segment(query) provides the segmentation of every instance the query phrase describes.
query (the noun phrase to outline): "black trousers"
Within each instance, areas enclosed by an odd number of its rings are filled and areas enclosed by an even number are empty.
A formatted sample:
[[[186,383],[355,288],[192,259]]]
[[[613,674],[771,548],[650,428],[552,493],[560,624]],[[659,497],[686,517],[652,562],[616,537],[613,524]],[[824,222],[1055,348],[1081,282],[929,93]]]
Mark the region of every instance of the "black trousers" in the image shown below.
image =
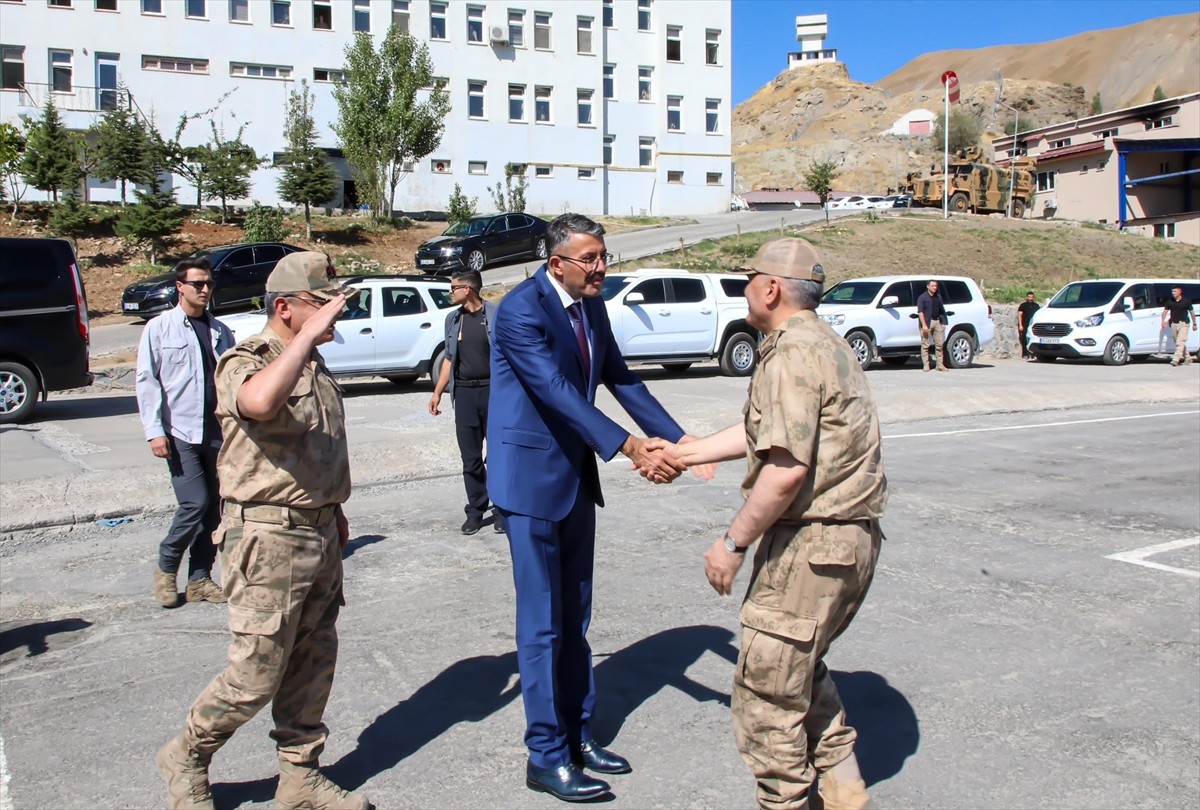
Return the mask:
[[[1023,358],[1033,356],[1033,354],[1029,348],[1029,331],[1027,327],[1025,330],[1020,333],[1021,349],[1021,355]]]
[[[454,404],[456,434],[463,465],[463,477],[467,500],[464,512],[470,517],[482,517],[488,508],[487,481],[483,447],[486,434],[490,386],[470,387],[460,384],[455,385]]]
[[[184,552],[190,550],[188,569],[188,581],[210,577],[216,551],[212,536],[220,521],[220,503],[216,464],[220,442],[192,444],[170,437],[171,453],[167,461],[178,506],[170,530],[159,546],[159,569],[170,574],[179,570]]]

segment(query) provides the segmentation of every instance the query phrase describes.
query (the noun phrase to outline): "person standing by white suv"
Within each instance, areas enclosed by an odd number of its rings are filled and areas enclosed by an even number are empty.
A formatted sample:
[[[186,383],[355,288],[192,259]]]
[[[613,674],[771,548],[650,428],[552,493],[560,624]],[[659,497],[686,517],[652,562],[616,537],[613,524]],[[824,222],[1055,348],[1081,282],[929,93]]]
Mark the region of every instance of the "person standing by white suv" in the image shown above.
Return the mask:
[[[936,347],[935,359],[937,370],[941,372],[949,371],[944,363],[943,350],[947,320],[945,309],[938,294],[938,281],[932,280],[927,283],[926,292],[919,296],[916,304],[921,333],[921,357],[923,371],[929,372],[929,348],[931,333]]]
[[[1183,296],[1183,288],[1175,285],[1171,290],[1172,299],[1168,300],[1162,314],[1162,326],[1165,330],[1169,325],[1172,332],[1176,348],[1175,354],[1171,362],[1172,366],[1192,364],[1193,360],[1187,350],[1187,342],[1189,323],[1192,330],[1197,331],[1197,323],[1195,314],[1192,309],[1193,302]]]

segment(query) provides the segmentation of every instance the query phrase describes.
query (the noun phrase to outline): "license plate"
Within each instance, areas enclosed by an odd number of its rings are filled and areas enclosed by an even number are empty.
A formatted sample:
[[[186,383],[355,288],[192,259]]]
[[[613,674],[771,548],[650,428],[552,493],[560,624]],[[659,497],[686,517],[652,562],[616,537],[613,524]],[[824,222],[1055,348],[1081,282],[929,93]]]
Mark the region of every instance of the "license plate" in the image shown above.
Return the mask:
[[[419,259],[419,265],[424,266],[434,265],[436,260],[430,259]]]
[[[1050,338],[1044,337],[1039,339],[1042,344],[1055,344],[1060,343],[1061,339],[1059,338]]]
[[[123,303],[123,310],[128,311],[137,311],[139,308],[139,304],[135,303]]]

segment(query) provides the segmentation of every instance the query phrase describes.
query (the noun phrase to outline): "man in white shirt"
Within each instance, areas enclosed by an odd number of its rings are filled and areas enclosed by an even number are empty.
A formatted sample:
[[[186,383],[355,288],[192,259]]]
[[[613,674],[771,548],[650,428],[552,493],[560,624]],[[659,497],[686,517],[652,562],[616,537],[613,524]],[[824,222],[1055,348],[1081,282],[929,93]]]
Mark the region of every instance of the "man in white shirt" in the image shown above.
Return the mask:
[[[177,576],[185,550],[189,552],[186,602],[226,602],[224,594],[211,577],[216,548],[210,537],[220,521],[216,459],[221,446],[221,432],[215,416],[216,399],[214,377],[217,358],[236,343],[230,329],[206,311],[214,287],[210,266],[206,259],[181,261],[175,268],[179,305],[146,324],[139,346],[136,377],[137,400],[144,433],[154,456],[166,459],[178,505],[170,530],[160,544],[158,564],[154,574],[154,596],[166,609],[178,606]]]

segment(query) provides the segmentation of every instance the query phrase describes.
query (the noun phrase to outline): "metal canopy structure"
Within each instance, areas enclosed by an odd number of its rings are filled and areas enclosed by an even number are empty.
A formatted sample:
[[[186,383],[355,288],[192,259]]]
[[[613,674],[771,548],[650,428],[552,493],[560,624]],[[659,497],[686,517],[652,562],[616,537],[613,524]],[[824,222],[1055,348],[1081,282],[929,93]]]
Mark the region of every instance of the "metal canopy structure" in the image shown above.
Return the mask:
[[[1128,212],[1128,190],[1138,186],[1161,186],[1172,187],[1181,185],[1183,196],[1182,212],[1195,210],[1197,201],[1193,199],[1193,190],[1200,187],[1200,183],[1195,184],[1184,181],[1180,185],[1179,180],[1191,176],[1200,175],[1200,166],[1195,166],[1200,150],[1200,138],[1166,138],[1150,140],[1129,140],[1114,138],[1113,143],[1118,155],[1118,170],[1121,181],[1119,188],[1119,227],[1124,228],[1129,221]],[[1180,171],[1170,172],[1132,179],[1127,177],[1127,158],[1131,153],[1172,152],[1182,154],[1185,168]]]

